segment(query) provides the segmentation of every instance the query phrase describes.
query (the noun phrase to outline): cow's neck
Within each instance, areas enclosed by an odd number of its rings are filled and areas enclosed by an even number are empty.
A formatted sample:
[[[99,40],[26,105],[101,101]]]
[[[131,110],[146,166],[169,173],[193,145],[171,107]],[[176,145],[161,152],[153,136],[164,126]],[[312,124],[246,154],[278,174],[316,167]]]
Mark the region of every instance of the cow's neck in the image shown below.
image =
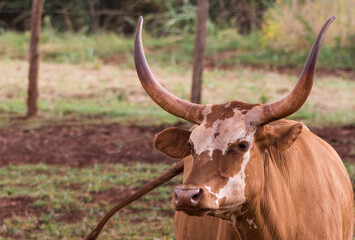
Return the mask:
[[[257,198],[259,199],[249,199],[243,206],[241,213],[231,216],[230,223],[240,234],[243,239],[253,240],[262,239],[292,239],[296,234],[293,230],[297,221],[295,218],[296,214],[296,210],[291,206],[284,204],[287,202],[292,202],[290,191],[289,191],[283,175],[279,168],[272,160],[268,159],[269,154],[265,154],[265,182],[264,186],[269,186],[264,188],[262,193]]]

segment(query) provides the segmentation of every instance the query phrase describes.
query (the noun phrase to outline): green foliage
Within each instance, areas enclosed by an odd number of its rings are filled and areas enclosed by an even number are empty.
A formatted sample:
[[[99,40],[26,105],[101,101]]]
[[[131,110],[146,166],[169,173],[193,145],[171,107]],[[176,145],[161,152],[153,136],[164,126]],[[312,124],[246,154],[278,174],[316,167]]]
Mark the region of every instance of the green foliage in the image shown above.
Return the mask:
[[[279,1],[272,7],[268,9],[264,17],[263,34],[263,46],[278,50],[284,50],[294,52],[300,51],[308,49],[308,47],[314,40],[317,34],[326,20],[335,15],[337,18],[332,24],[329,29],[324,40],[327,45],[333,48],[347,52],[353,48],[353,39],[355,35],[355,27],[353,0],[324,0],[302,1],[285,1]],[[355,53],[353,50],[350,54],[354,55]]]
[[[166,5],[167,11],[164,15],[166,22],[162,24],[160,28],[158,27],[152,28],[152,33],[160,34],[164,32],[166,34],[176,34],[189,33],[193,33],[195,28],[196,10],[195,6],[187,2],[183,2],[181,7],[177,8],[174,5],[173,1],[166,1]],[[159,25],[159,23],[155,25]]]
[[[170,34],[180,34],[183,32],[194,32],[196,13],[196,0],[159,0],[155,1],[135,0],[122,0],[118,1],[104,0],[70,0],[64,1],[58,0],[44,1],[44,27],[59,31],[94,32],[101,30],[115,31],[124,34],[129,34],[133,32],[135,28],[135,23],[139,16],[144,16],[147,20],[146,25],[150,33],[156,36]],[[229,0],[209,0],[210,8],[209,12],[210,20],[210,26],[227,27],[237,27],[240,32],[249,32],[252,26],[260,26],[263,13],[275,0],[253,0],[249,1]],[[4,0],[0,12],[2,16],[0,23],[0,29],[25,30],[29,30],[29,21],[32,1],[28,0]]]
[[[99,66],[102,62],[111,62],[113,58],[122,67],[133,67],[133,38],[117,35],[110,32],[91,35],[67,33],[56,33],[52,31],[43,31],[41,38],[41,60],[49,62],[71,63],[96,62]],[[268,33],[255,31],[251,34],[246,36],[238,35],[232,29],[222,30],[208,36],[206,50],[207,57],[215,58],[217,67],[223,65],[228,65],[232,66],[240,64],[248,64],[269,66],[302,67],[307,57],[311,43],[306,43],[304,49],[299,49],[295,51],[289,49],[267,48],[264,43],[270,38],[274,37]],[[145,33],[144,36],[144,44],[146,49],[154,52],[153,58],[150,58],[153,63],[163,65],[167,67],[172,66],[180,66],[189,67],[192,61],[194,42],[194,35],[190,34],[183,34],[180,36],[171,36],[160,38],[154,38]],[[348,47],[344,47],[340,45],[340,41],[333,47],[323,43],[319,57],[318,67],[322,68],[335,69],[339,68],[348,69],[354,69],[353,58],[355,49],[352,45]],[[0,56],[4,59],[27,59],[29,33],[24,34],[12,32],[6,32],[0,35]],[[219,58],[220,54],[234,51],[239,54],[233,54],[228,58]]]

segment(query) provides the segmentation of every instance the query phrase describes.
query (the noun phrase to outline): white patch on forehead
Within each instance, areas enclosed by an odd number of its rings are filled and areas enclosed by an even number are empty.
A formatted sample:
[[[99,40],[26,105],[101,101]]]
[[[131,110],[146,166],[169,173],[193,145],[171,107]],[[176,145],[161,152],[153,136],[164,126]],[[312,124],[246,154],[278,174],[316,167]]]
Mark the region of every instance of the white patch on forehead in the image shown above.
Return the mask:
[[[211,161],[212,159],[212,155],[214,150],[220,150],[224,156],[227,152],[229,145],[235,143],[238,139],[243,139],[249,142],[252,137],[248,132],[256,127],[247,126],[251,122],[257,121],[256,113],[253,107],[245,116],[239,109],[233,109],[234,114],[232,117],[220,120],[220,119],[213,122],[212,126],[205,128],[206,121],[207,115],[212,112],[212,105],[206,105],[206,107],[203,111],[204,120],[201,124],[192,131],[190,138],[193,144],[195,152],[200,155],[203,152],[208,151]]]

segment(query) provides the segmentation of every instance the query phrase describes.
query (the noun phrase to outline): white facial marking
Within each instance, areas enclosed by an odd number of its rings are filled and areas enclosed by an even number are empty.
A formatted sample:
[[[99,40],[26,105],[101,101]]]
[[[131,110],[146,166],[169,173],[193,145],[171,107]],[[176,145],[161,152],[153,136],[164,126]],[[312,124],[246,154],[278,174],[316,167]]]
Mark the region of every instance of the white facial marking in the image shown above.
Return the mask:
[[[208,189],[206,190],[217,197],[217,201],[216,199],[215,203],[218,207],[219,197],[216,193],[215,193],[211,191],[211,187],[206,185],[205,184],[205,188]]]
[[[257,227],[255,223],[254,222],[254,218],[250,219],[247,218],[246,220],[250,226],[253,225],[254,229],[257,229]],[[250,228],[251,230],[251,227]]]
[[[235,198],[233,200],[233,205],[237,206],[241,206],[246,200],[245,193],[244,194],[246,184],[245,181],[245,168],[250,158],[250,151],[252,147],[251,145],[249,149],[244,155],[240,171],[236,174],[233,177],[229,178],[227,183],[224,187],[220,189],[218,193],[215,193],[211,191],[211,187],[206,185],[205,186],[208,192],[209,192],[217,197],[217,199],[215,202],[218,207],[219,201],[225,197],[226,197],[227,201],[231,198]],[[252,145],[253,141],[254,131],[253,134],[248,135],[251,143]]]
[[[246,184],[245,181],[246,176],[245,174],[245,170],[246,166],[249,161],[250,157],[250,150],[252,147],[251,145],[249,149],[244,155],[240,171],[228,180],[227,184],[221,189],[220,190],[218,194],[219,199],[226,197],[228,202],[228,199],[233,198],[234,205],[239,205],[243,204],[246,200],[245,193],[244,194]],[[251,138],[253,138],[254,134],[250,134]],[[253,139],[250,140],[251,144],[253,143]]]
[[[206,105],[206,107],[202,113],[204,118],[200,125],[195,128],[190,135],[190,139],[193,144],[195,153],[199,155],[207,151],[209,156],[209,160],[213,161],[212,155],[215,150],[220,150],[223,156],[225,156],[231,144],[233,144],[240,140],[247,141],[250,145],[248,151],[244,153],[240,171],[228,179],[226,185],[217,192],[212,192],[211,186],[205,185],[205,189],[211,194],[217,197],[215,203],[218,208],[219,206],[219,201],[224,198],[226,198],[225,204],[231,206],[236,209],[241,207],[246,201],[245,192],[246,183],[245,180],[246,176],[245,171],[246,166],[250,158],[250,152],[253,142],[257,124],[260,124],[261,109],[259,106],[255,106],[248,111],[233,108],[233,116],[226,118],[217,119],[212,124],[206,127],[207,121],[207,116],[212,113],[212,105]],[[224,107],[228,108],[228,104]]]
[[[227,151],[230,144],[235,143],[239,139],[244,139],[249,138],[247,130],[251,127],[246,125],[249,123],[249,119],[257,122],[255,118],[255,114],[257,114],[258,110],[256,107],[252,108],[246,115],[242,114],[242,111],[237,109],[233,109],[234,114],[232,117],[220,120],[219,119],[213,122],[212,126],[206,128],[205,124],[206,124],[207,115],[212,112],[212,105],[207,105],[203,112],[204,119],[199,126],[194,129],[191,134],[190,139],[192,141],[196,154],[200,154],[203,152],[208,151],[211,161],[212,159],[212,155],[214,150],[220,150],[224,156]]]

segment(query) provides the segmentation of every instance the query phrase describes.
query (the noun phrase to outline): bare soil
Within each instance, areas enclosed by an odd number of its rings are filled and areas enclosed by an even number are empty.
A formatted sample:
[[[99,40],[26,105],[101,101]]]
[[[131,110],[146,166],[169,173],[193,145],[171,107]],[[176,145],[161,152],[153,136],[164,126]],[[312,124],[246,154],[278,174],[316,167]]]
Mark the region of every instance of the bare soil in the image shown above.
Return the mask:
[[[121,125],[122,124],[96,125],[83,126],[77,125],[67,125],[44,126],[36,129],[24,129],[20,126],[12,126],[0,130],[0,166],[11,164],[33,164],[42,163],[58,165],[66,165],[80,167],[101,163],[119,163],[128,164],[133,162],[158,163],[170,163],[177,160],[169,158],[162,154],[154,150],[152,146],[154,135],[167,126],[153,126],[145,127]],[[343,160],[349,162],[355,162],[355,125],[351,125],[338,128],[334,127],[329,127],[318,129],[312,129],[312,131],[333,146]]]
[[[329,143],[334,148],[341,158],[345,162],[355,163],[355,125],[349,125],[340,128],[334,127],[328,127],[317,129],[311,129],[313,133],[314,133]]]
[[[30,205],[34,200],[34,199],[28,196],[16,196],[12,197],[8,197],[0,198],[0,221],[6,218],[8,218],[16,215],[17,216],[23,216],[34,215],[39,216],[41,212],[40,208],[31,207]]]
[[[154,135],[164,128],[164,126],[141,127],[116,124],[108,125],[92,125],[88,126],[72,125],[64,125],[46,126],[39,128],[30,130],[21,128],[21,126],[11,126],[5,129],[0,129],[0,165],[17,164],[33,164],[42,163],[58,165],[67,165],[80,167],[100,163],[121,163],[128,164],[136,161],[150,163],[166,163],[172,160],[162,154],[155,151],[152,146]]]

